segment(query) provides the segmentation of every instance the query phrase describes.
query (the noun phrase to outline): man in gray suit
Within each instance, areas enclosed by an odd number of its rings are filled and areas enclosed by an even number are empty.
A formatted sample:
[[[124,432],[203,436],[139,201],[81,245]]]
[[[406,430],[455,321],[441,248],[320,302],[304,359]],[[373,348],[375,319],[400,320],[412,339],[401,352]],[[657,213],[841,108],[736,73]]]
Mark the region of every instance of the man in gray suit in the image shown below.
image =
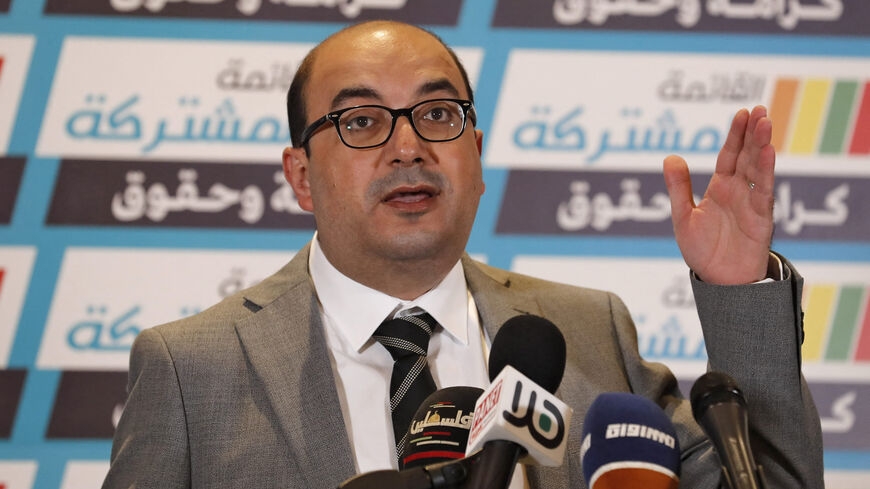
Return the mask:
[[[568,346],[566,373],[558,394],[581,420],[598,393],[613,391],[633,392],[655,400],[674,421],[683,455],[682,487],[715,488],[721,483],[716,457],[666,367],[640,359],[634,327],[625,306],[613,294],[552,283],[485,266],[463,254],[484,187],[480,159],[482,132],[474,128],[475,116],[467,76],[453,53],[434,36],[416,27],[392,22],[370,22],[340,31],[316,47],[301,65],[287,99],[294,146],[284,151],[284,171],[303,208],[313,211],[317,224],[316,238],[273,276],[193,317],[141,332],[131,353],[128,403],[117,429],[105,488],[244,487],[332,487],[359,471],[396,466],[386,391],[392,359],[370,336],[380,321],[408,309],[426,309],[440,324],[429,345],[429,363],[440,386],[485,384],[486,346],[504,321],[523,312],[547,317],[563,330]],[[734,376],[748,397],[754,450],[773,487],[823,487],[819,418],[800,371],[801,279],[785,259],[770,253],[774,153],[765,108],[737,113],[703,201],[693,203],[687,166],[678,156],[667,157],[664,168],[678,244],[689,267],[712,368]],[[566,461],[560,468],[519,470],[511,487],[585,487],[579,466],[580,422],[572,424]]]

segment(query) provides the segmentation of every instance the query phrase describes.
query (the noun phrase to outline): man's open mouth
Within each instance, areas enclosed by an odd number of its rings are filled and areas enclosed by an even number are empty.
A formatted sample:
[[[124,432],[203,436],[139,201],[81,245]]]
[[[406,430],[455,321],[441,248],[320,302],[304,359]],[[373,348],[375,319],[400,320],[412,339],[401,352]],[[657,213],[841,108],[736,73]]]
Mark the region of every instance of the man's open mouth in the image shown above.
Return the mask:
[[[439,194],[438,190],[432,187],[423,185],[425,186],[401,187],[393,190],[384,197],[383,202],[388,203],[417,203],[436,196]]]

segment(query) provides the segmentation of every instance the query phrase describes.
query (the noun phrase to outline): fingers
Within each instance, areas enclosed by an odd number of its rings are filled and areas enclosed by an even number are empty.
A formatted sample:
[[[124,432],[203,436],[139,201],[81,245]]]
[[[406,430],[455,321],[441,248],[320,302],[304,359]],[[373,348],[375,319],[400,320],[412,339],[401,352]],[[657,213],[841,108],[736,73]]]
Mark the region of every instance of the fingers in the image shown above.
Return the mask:
[[[770,143],[772,132],[772,121],[767,116],[765,107],[756,107],[753,112],[758,111],[759,113],[757,120],[751,120],[752,126],[751,139],[747,139],[746,144],[762,147]]]
[[[752,127],[744,143],[744,149],[738,156],[736,175],[744,180],[755,184],[755,195],[759,198],[766,201],[768,195],[772,195],[774,178],[775,150],[770,143],[772,134],[772,124],[764,107],[759,106],[754,108],[748,125]]]
[[[773,193],[774,177],[775,151],[772,145],[768,144],[760,150],[759,161],[754,179],[757,188],[763,193]]]
[[[715,172],[720,174],[729,175],[735,173],[738,157],[740,152],[744,147],[749,124],[750,114],[746,109],[741,109],[734,117],[726,140],[722,148],[719,153],[716,165]]]
[[[752,136],[757,126],[758,121],[763,117],[766,116],[766,107],[758,105],[751,110],[744,136],[744,148],[748,147],[752,140]]]
[[[760,120],[754,135],[755,143],[758,147],[756,160],[753,166],[746,168],[745,177],[748,181],[755,183],[754,193],[757,200],[757,211],[761,213],[766,212],[772,206],[774,185],[775,148],[769,143],[772,129],[770,120],[765,118]]]
[[[735,177],[737,188],[746,191],[749,197],[748,201],[755,213],[761,216],[772,216],[774,180],[775,152],[774,147],[770,143],[772,131],[772,122],[766,116],[766,110],[762,107],[755,107],[749,123],[752,127],[752,131],[748,133],[744,150],[739,154]]]
[[[683,158],[675,155],[671,155],[665,158],[663,166],[664,178],[670,199],[672,211],[672,217],[675,229],[690,215],[695,206],[692,193],[692,186],[689,172],[687,164]]]
[[[738,154],[736,172],[742,173],[748,177],[753,177],[752,173],[756,170],[761,150],[770,143],[772,131],[772,126],[770,121],[767,117],[767,111],[765,107],[761,106],[757,106],[753,109],[749,118],[743,143],[742,151]]]
[[[757,106],[752,109],[751,113],[745,109],[738,111],[734,118],[725,143],[719,154],[716,165],[716,173],[725,176],[738,175],[748,182],[764,185],[765,189],[772,188],[772,173],[774,158],[773,149],[770,143],[772,132],[771,122],[767,117],[767,109],[763,106]]]

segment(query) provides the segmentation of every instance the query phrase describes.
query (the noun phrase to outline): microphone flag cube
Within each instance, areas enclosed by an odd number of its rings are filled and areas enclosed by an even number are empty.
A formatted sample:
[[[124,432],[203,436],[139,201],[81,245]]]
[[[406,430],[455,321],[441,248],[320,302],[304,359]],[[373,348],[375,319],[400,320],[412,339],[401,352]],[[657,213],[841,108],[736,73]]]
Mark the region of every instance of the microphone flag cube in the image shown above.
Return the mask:
[[[563,462],[569,426],[573,410],[560,400],[511,366],[507,365],[478,399],[474,412],[466,453],[468,455],[480,449],[487,441],[494,440],[512,441],[524,447],[529,452],[520,459],[520,463],[548,466],[558,466]]]

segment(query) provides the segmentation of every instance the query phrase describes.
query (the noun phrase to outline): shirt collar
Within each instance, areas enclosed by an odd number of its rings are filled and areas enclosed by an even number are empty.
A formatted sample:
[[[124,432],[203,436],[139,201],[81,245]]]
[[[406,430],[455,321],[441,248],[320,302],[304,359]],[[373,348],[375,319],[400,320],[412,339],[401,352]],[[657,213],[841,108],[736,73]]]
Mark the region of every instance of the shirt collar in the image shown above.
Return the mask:
[[[456,263],[438,285],[415,300],[405,301],[388,295],[359,283],[344,275],[330,263],[321,250],[316,232],[310,248],[309,270],[323,313],[331,319],[330,323],[336,327],[337,331],[354,350],[359,351],[363,348],[382,321],[400,311],[416,306],[425,310],[447,331],[452,339],[464,345],[468,344],[467,330],[468,306],[467,288],[461,262]]]

